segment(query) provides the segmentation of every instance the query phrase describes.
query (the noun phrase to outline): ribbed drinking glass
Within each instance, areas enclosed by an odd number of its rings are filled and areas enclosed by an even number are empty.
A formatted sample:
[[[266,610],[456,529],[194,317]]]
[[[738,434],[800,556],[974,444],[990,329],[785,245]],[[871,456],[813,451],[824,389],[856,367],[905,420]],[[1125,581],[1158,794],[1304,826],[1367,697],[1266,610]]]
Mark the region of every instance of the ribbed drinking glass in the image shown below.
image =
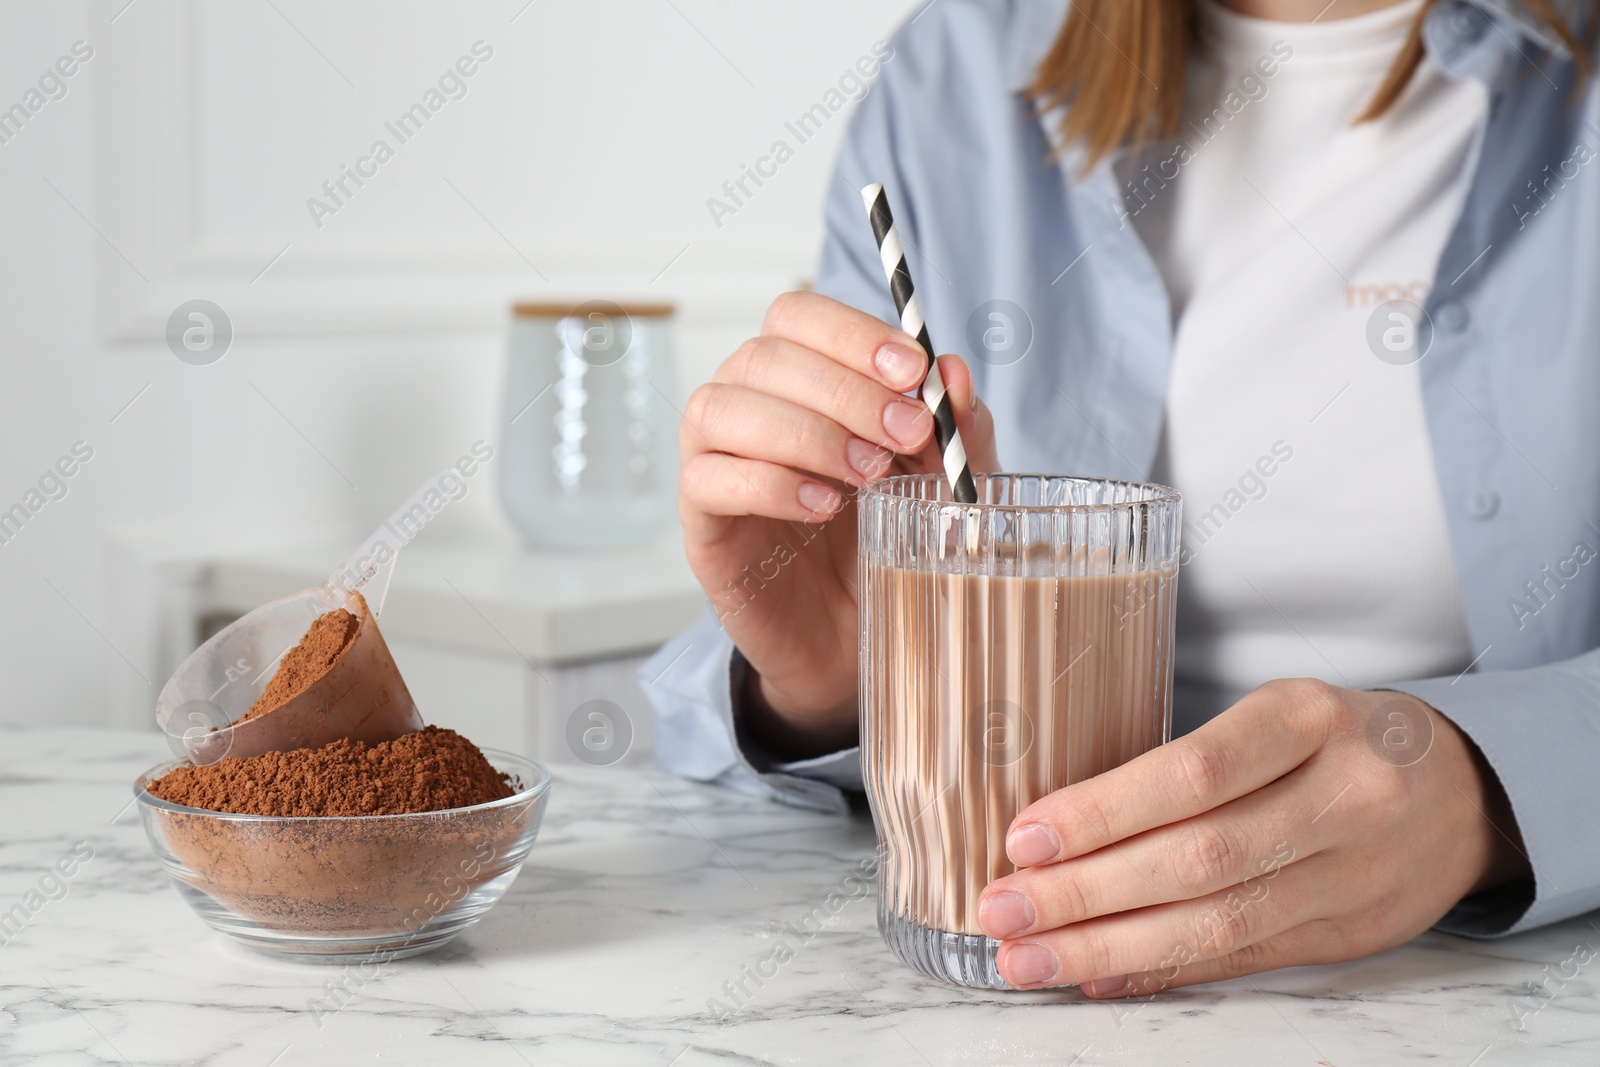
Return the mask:
[[[1000,474],[977,476],[978,504],[956,504],[943,475],[899,476],[868,484],[859,497],[861,768],[879,839],[879,924],[898,958],[925,974],[972,987],[1004,988],[994,962],[999,943],[984,936],[976,920],[979,895],[988,882],[1015,871],[1005,852],[1006,830],[1019,812],[1054,790],[1101,773],[1165,742],[1169,736],[1181,504],[1177,492],[1159,485],[1061,476]]]

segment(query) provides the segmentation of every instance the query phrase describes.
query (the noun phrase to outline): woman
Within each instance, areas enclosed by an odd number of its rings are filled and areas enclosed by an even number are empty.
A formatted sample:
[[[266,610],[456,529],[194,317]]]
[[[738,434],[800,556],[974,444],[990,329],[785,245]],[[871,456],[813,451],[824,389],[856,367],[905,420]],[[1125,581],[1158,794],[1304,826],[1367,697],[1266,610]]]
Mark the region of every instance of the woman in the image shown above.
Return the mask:
[[[935,342],[967,352],[939,357],[974,467],[1142,477],[1177,486],[1187,502],[1173,744],[1037,802],[1014,821],[1007,851],[1021,870],[988,886],[979,914],[1008,982],[1023,987],[1079,983],[1091,997],[1120,997],[1283,966],[1347,960],[1400,944],[1432,926],[1477,937],[1509,933],[1600,907],[1600,852],[1586,814],[1600,805],[1600,565],[1600,425],[1600,241],[1600,106],[1589,78],[1595,5],[1515,0],[1105,0],[1074,4],[940,0],[907,25],[855,118],[828,198],[828,236],[816,291],[777,298],[762,327],[691,397],[682,429],[682,519],[689,557],[713,609],[641,672],[659,714],[660,759],[677,771],[836,811],[859,785],[856,740],[855,520],[850,488],[883,473],[939,470],[929,417],[910,399],[924,359],[895,321],[857,188],[881,180],[890,192]],[[1265,899],[1199,946],[1183,934],[1289,839],[1294,852]],[[1424,757],[1395,759],[1383,736],[1398,729]]]

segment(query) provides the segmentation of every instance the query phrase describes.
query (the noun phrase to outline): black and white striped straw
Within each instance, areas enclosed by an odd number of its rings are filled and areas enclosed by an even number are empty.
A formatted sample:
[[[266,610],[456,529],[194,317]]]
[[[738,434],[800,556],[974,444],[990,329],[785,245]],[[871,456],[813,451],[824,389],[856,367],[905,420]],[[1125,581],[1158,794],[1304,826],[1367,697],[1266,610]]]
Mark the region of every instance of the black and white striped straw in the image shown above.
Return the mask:
[[[977,495],[964,447],[958,432],[951,403],[945,389],[907,263],[885,191],[880,183],[864,186],[861,191],[903,330],[917,339],[928,360],[926,373],[920,388],[920,397],[934,416],[936,442],[941,450],[946,474],[952,486],[956,503],[977,504]]]

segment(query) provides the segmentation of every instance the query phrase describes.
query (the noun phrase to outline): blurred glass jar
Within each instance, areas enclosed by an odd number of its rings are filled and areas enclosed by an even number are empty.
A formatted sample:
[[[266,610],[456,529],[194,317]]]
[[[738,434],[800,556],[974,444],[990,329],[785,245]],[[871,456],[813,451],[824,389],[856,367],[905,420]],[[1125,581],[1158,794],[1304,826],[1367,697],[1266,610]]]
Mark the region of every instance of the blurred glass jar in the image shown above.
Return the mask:
[[[668,399],[676,392],[669,333],[674,309],[671,304],[619,304],[598,300],[581,303],[521,303],[514,305],[510,339],[500,475],[502,504],[530,546],[553,548],[600,548],[636,545],[654,541],[674,515],[677,489],[676,410]]]

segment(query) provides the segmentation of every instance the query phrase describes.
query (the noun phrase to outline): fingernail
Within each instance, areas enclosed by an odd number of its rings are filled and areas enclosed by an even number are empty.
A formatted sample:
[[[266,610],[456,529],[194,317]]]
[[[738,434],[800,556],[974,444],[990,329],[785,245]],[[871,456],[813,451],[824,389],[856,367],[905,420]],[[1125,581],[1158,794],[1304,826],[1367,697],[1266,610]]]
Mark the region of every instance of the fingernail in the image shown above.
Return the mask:
[[[1088,995],[1096,998],[1118,996],[1127,993],[1131,987],[1131,978],[1125,975],[1120,977],[1094,980],[1081,986],[1082,990]]]
[[[894,455],[889,450],[862,439],[851,437],[847,443],[847,458],[850,466],[864,478],[871,479],[879,477],[887,468]]]
[[[980,899],[979,910],[980,925],[986,935],[997,940],[1014,936],[1031,928],[1036,920],[1036,912],[1030,899],[1023,894],[1007,891],[989,894]]]
[[[1015,986],[1028,986],[1049,982],[1058,971],[1058,962],[1055,953],[1044,945],[1032,943],[1013,946],[1004,958],[1003,969],[1006,980]]]
[[[927,360],[922,352],[897,343],[890,342],[880,347],[875,354],[874,363],[886,383],[900,391],[905,391],[920,382],[926,370]]]
[[[969,411],[975,411],[978,405],[978,395],[975,388],[973,388],[969,400]]]
[[[897,398],[886,406],[883,415],[884,427],[889,436],[901,446],[903,451],[913,451],[922,445],[932,427],[932,416],[925,404]]]
[[[832,514],[838,502],[838,494],[832,488],[820,483],[807,481],[801,483],[797,490],[797,497],[802,507],[816,514]]]
[[[1061,845],[1057,836],[1051,828],[1043,824],[1031,823],[1018,828],[1009,835],[1006,842],[1007,853],[1013,863],[1019,866],[1032,866],[1052,861],[1061,854]]]

